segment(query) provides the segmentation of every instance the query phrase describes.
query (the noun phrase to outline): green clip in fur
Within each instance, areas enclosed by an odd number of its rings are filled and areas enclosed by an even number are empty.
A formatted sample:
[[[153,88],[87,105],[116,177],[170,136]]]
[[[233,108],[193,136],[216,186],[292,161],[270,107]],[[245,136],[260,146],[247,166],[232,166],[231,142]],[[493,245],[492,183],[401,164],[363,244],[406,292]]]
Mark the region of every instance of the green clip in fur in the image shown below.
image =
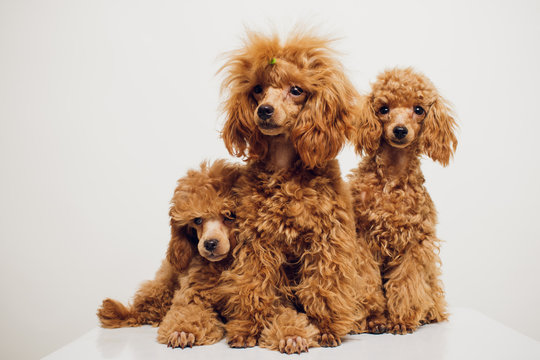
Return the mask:
[[[271,58],[271,60],[269,62],[270,65],[272,65],[276,64],[276,58]]]

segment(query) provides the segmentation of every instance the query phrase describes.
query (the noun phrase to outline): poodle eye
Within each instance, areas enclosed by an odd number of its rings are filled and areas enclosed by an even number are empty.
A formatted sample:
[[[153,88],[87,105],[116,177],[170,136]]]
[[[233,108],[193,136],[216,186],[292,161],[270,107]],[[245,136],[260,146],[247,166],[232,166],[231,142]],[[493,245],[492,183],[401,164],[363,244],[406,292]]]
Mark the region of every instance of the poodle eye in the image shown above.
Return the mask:
[[[415,106],[414,109],[415,114],[419,115],[423,115],[425,111],[421,106]]]
[[[257,85],[253,88],[253,92],[256,94],[258,94],[262,93],[263,89],[260,85]]]
[[[232,222],[236,219],[236,215],[234,213],[230,213],[228,216],[224,216],[224,221],[227,222]]]
[[[389,107],[385,105],[384,105],[379,108],[379,113],[383,115],[387,114],[388,112],[389,114]]]
[[[297,86],[292,86],[290,90],[290,93],[295,96],[298,96],[302,94],[303,93],[303,89]]]
[[[196,218],[192,221],[197,225],[201,225],[203,221],[203,219],[199,217]]]

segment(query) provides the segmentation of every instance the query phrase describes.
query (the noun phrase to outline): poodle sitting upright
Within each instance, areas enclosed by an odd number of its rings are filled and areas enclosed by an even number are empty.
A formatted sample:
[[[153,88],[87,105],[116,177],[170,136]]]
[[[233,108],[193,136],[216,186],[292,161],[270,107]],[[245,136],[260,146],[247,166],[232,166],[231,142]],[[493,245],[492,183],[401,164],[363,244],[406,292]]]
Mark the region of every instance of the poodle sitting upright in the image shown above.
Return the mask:
[[[369,252],[356,242],[351,200],[347,184],[342,179],[336,157],[352,128],[351,121],[357,101],[357,93],[345,76],[326,40],[307,34],[295,34],[282,44],[277,36],[268,37],[250,32],[244,47],[232,53],[224,69],[227,74],[223,87],[230,93],[225,103],[226,119],[222,135],[230,154],[247,157],[246,172],[239,178],[237,187],[239,204],[237,209],[239,234],[234,263],[222,276],[222,287],[226,300],[223,314],[228,320],[226,325],[229,344],[233,347],[249,347],[255,344],[288,353],[307,351],[309,346],[338,346],[342,338],[353,329],[355,321],[367,314],[366,301],[358,301],[358,294],[370,291],[382,295],[379,273],[375,263],[366,256]]]
[[[232,188],[241,171],[241,166],[219,160],[210,165],[206,163],[201,164],[200,170],[190,170],[186,176],[180,179],[174,193],[170,210],[171,236],[166,256],[153,281],[144,282],[135,295],[133,304],[127,307],[112,299],[106,299],[98,311],[98,316],[103,327],[111,328],[149,324],[156,326],[161,324],[158,333],[158,341],[173,347],[181,347],[213,343],[223,338],[223,326],[214,309],[217,303],[217,296],[213,290],[223,270],[228,267],[231,261],[231,253],[236,244],[233,234],[234,228],[236,202]]]
[[[441,97],[429,79],[409,68],[390,70],[380,74],[362,105],[361,122],[357,129],[357,152],[365,151],[368,155],[349,178],[353,196],[357,232],[364,236],[379,266],[383,279],[386,302],[387,329],[391,332],[401,334],[411,332],[424,323],[437,322],[447,319],[446,306],[440,275],[439,242],[436,236],[436,210],[425,186],[419,158],[423,153],[446,167],[458,144],[453,131],[456,125],[446,101]]]

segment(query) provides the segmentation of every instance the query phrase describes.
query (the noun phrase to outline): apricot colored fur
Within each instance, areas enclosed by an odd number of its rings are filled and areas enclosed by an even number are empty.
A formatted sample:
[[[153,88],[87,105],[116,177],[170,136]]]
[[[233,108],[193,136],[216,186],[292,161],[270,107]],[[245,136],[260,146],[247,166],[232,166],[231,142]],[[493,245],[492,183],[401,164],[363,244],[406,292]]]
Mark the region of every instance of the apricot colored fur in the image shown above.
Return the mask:
[[[436,209],[425,187],[419,158],[423,153],[446,166],[457,145],[454,129],[456,125],[446,101],[441,97],[429,79],[411,69],[391,69],[380,74],[360,108],[360,122],[357,127],[356,142],[357,151],[368,153],[350,177],[350,183],[353,196],[357,232],[360,237],[364,237],[380,269],[383,279],[385,298],[384,305],[388,331],[401,334],[414,331],[420,324],[447,320],[446,304],[440,276],[439,240],[436,236]],[[394,132],[396,127],[408,128],[407,135],[399,140]],[[414,112],[418,105],[423,111],[416,109],[420,115]]]
[[[285,352],[301,352],[318,343],[322,346],[338,346],[345,335],[367,316],[366,302],[359,299],[359,290],[382,294],[379,275],[373,261],[355,256],[360,250],[355,238],[351,199],[347,184],[342,181],[339,166],[335,158],[352,129],[350,122],[356,105],[357,95],[330,49],[328,41],[308,34],[295,34],[282,44],[276,35],[271,37],[250,33],[244,47],[232,53],[224,69],[226,77],[222,87],[229,92],[225,104],[226,120],[222,136],[230,153],[247,159],[246,170],[237,183],[239,244],[234,253],[235,260],[231,268],[222,274],[222,291],[226,300],[223,314],[227,319],[226,327],[229,344],[233,347],[263,346]],[[272,105],[274,112],[266,121],[259,116],[260,105]],[[373,281],[366,281],[357,274],[373,277]],[[292,87],[300,87],[304,92],[299,93]],[[293,310],[292,303],[300,312]]]
[[[157,326],[170,308],[174,292],[178,284],[178,272],[169,264],[167,260],[164,260],[160,268],[155,275],[155,279],[144,282],[136,293],[134,297],[132,305],[126,307],[121,303],[112,299],[105,299],[99,309],[97,314],[102,326],[106,328],[132,327],[146,324]]]
[[[170,211],[171,225],[171,238],[165,259],[153,280],[145,282],[137,292],[131,305],[127,307],[112,299],[106,299],[97,313],[103,327],[139,326],[143,324],[160,325],[158,332],[158,341],[176,347],[214,343],[223,337],[223,327],[214,310],[214,306],[218,302],[212,290],[220,276],[222,270],[229,265],[232,258],[230,253],[222,260],[213,262],[210,254],[202,253],[198,245],[201,236],[201,231],[194,222],[195,217],[204,220],[215,218],[224,219],[223,226],[228,232],[228,236],[221,241],[230,242],[231,250],[236,244],[233,234],[234,224],[230,220],[237,204],[231,190],[241,170],[241,166],[230,164],[221,159],[210,165],[206,163],[201,164],[200,170],[190,170],[186,177],[180,179],[174,194]],[[186,341],[177,340],[172,342],[175,331],[186,333]],[[187,338],[193,342],[188,343]]]
[[[171,307],[164,318],[158,329],[158,341],[172,347],[182,347],[198,345],[206,345],[216,343],[224,337],[224,326],[216,310],[219,308],[220,299],[215,289],[221,274],[230,264],[231,258],[215,263],[201,257],[196,257],[191,263],[186,273],[180,276],[180,287],[175,293]],[[176,336],[182,332],[193,335],[192,340],[183,342]]]

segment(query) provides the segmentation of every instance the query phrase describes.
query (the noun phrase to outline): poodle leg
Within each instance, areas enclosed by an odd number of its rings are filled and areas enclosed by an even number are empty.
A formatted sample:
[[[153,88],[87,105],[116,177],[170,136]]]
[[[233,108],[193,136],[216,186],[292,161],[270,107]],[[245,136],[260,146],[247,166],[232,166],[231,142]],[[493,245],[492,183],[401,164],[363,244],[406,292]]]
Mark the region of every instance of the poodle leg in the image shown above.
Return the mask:
[[[97,315],[103,327],[110,328],[137,326],[145,324],[158,325],[165,315],[171,305],[175,287],[177,287],[176,273],[169,263],[165,260],[156,274],[155,279],[143,283],[135,295],[132,306],[126,307],[119,302],[111,299],[105,299],[98,311]]]
[[[359,249],[357,252],[358,256],[357,273],[360,274],[357,287],[358,303],[357,319],[355,321],[352,333],[371,333],[378,334],[386,332],[386,328],[387,320],[385,314],[386,304],[386,300],[383,293],[382,281],[380,273],[380,266],[375,261],[373,256],[365,243],[363,236],[360,236],[358,240]]]
[[[379,301],[386,303],[383,293],[382,299],[373,300],[373,297],[365,296],[360,301],[359,308],[357,314],[357,318],[350,333],[353,334],[369,333],[374,334],[381,334],[386,332],[388,320],[384,313],[384,308],[377,306],[376,310],[370,305],[375,305]],[[369,315],[366,317],[366,307]]]
[[[387,325],[388,321],[384,314],[380,314],[375,316],[371,316],[367,318],[366,328],[368,333],[375,334],[381,334],[386,332],[387,330]]]
[[[426,324],[439,322],[448,320],[448,314],[446,309],[447,305],[446,301],[444,297],[444,291],[443,291],[439,281],[438,283],[432,284],[434,305],[433,307],[429,309],[424,317],[425,318],[421,320],[421,324]]]
[[[282,307],[278,313],[270,323],[262,332],[259,342],[259,346],[289,354],[296,353],[307,352],[309,348],[318,346],[319,333],[316,327],[309,323],[307,316],[298,312],[294,309]]]
[[[166,287],[162,287],[161,284],[147,283],[145,291],[140,291],[135,295],[134,302],[132,307],[137,315],[140,324],[149,324],[156,327],[162,320],[167,312],[170,308],[173,295],[173,288]]]
[[[319,251],[313,250],[304,254],[301,272],[301,281],[296,288],[296,294],[307,315],[319,329],[320,333],[319,345],[326,347],[333,347],[341,344],[341,338],[352,330],[358,311],[356,291],[355,286],[358,282],[356,270],[354,264],[353,249],[331,249],[331,256],[328,249]],[[312,247],[317,243],[313,240]]]
[[[385,284],[389,322],[388,321],[389,331],[395,334],[404,334],[412,332],[423,322],[428,314],[436,314],[439,305],[445,306],[440,300],[444,300],[442,289],[432,287],[439,274],[437,263],[437,258],[433,241],[425,240],[412,247],[408,248],[397,264],[390,264],[392,269],[384,275],[388,280]]]
[[[441,273],[440,268],[440,260],[436,253],[434,253],[434,257],[432,261],[426,264],[426,271],[430,274],[429,279],[429,284],[431,288],[431,295],[434,304],[433,307],[429,308],[421,322],[424,323],[431,323],[444,321],[448,319],[447,306],[446,300],[445,300],[443,287],[440,278]]]
[[[161,343],[173,348],[179,348],[191,347],[195,345],[206,345],[213,344],[221,340],[224,336],[224,327],[217,314],[210,306],[197,304],[183,304],[175,303],[166,315],[159,327],[157,340]]]
[[[226,300],[222,315],[227,318],[226,329],[229,346],[237,348],[251,347],[256,345],[262,331],[270,319],[274,317],[282,302],[282,298],[278,295],[276,289],[286,289],[280,269],[283,259],[283,254],[268,246],[258,252],[253,246],[253,242],[246,242],[240,249],[231,268],[222,274],[220,288],[221,296]]]
[[[256,322],[252,320],[248,319],[243,320],[239,319],[235,319],[227,322],[226,327],[228,342],[229,346],[233,348],[247,348],[256,346],[259,338],[260,328]]]
[[[170,309],[175,290],[178,286],[178,274],[167,260],[164,260],[160,268],[157,272],[154,280],[148,281],[144,283],[135,295],[132,307],[138,317],[140,324],[148,324],[156,326],[160,323],[169,309]]]

